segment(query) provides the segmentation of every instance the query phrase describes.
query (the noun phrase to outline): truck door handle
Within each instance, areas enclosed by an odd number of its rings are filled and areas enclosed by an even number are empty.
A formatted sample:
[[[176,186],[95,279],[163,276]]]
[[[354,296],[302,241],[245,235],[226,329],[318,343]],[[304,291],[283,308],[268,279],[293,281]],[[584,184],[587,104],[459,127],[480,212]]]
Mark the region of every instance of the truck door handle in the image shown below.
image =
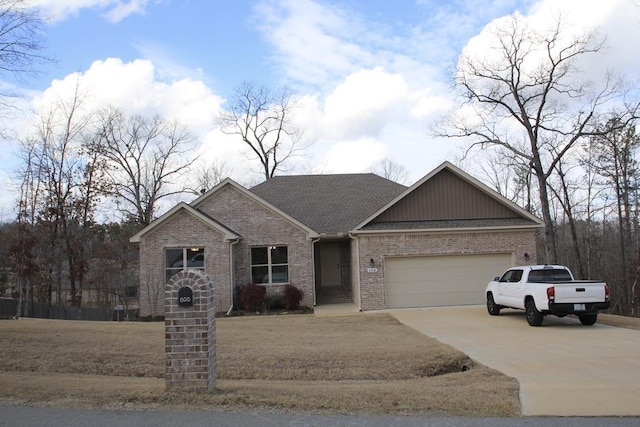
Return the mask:
[[[576,288],[576,292],[585,292],[585,288]]]

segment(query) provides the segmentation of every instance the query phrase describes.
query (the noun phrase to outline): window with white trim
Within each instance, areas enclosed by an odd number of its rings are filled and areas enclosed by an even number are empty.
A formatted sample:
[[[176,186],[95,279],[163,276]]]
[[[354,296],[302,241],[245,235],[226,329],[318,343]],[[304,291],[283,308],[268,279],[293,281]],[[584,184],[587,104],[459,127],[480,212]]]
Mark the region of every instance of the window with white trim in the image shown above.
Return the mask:
[[[266,246],[262,247],[251,247],[251,275],[253,283],[262,284],[280,284],[289,282],[288,267],[288,250],[287,246]]]
[[[166,281],[168,282],[173,275],[183,270],[192,269],[204,270],[204,248],[196,247],[189,248],[173,248],[165,249],[165,261]]]

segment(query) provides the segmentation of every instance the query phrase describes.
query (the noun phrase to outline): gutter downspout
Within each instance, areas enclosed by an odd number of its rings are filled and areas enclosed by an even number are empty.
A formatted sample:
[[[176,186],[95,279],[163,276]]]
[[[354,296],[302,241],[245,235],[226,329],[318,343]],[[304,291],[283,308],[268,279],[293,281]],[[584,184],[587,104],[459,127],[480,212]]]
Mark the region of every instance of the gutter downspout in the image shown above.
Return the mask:
[[[315,259],[315,243],[316,243],[320,240],[320,236],[315,238],[311,238],[311,244],[312,266],[312,276],[313,284],[312,282],[313,288],[312,286],[313,292],[313,306],[315,307],[317,304],[316,282]]]
[[[355,275],[354,279],[357,284],[358,290],[358,299],[357,297],[358,302],[357,307],[359,312],[362,312],[362,304],[361,297],[362,293],[360,275],[360,270],[359,241],[357,236],[356,236],[350,231],[348,234],[349,238],[355,241],[356,252],[355,254],[356,266]]]
[[[231,305],[227,312],[226,311],[226,316],[230,316],[234,306],[233,302],[234,296],[234,274],[233,251],[233,247],[240,241],[240,237],[236,237],[234,240],[230,241],[229,249],[230,261],[230,289]]]

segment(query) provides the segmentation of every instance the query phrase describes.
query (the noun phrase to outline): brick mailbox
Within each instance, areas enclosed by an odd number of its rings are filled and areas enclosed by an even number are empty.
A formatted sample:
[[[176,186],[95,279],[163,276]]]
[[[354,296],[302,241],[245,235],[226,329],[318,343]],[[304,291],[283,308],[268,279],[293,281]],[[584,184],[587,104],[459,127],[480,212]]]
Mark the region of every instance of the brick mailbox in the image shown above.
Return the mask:
[[[213,285],[210,278],[201,270],[187,270],[173,275],[165,287],[165,342],[166,364],[165,378],[167,390],[179,391],[208,392],[215,388],[216,374],[215,331],[215,310],[213,290]]]

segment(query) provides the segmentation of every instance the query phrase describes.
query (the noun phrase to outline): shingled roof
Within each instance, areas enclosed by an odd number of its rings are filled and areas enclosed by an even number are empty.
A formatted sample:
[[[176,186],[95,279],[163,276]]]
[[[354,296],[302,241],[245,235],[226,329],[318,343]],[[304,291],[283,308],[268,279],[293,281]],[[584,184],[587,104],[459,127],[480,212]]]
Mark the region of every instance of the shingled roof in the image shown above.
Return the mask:
[[[382,207],[404,191],[407,187],[371,173],[365,174],[305,175],[276,176],[250,189],[253,193],[304,224],[321,234],[334,235],[340,233],[346,233],[374,212]]]

